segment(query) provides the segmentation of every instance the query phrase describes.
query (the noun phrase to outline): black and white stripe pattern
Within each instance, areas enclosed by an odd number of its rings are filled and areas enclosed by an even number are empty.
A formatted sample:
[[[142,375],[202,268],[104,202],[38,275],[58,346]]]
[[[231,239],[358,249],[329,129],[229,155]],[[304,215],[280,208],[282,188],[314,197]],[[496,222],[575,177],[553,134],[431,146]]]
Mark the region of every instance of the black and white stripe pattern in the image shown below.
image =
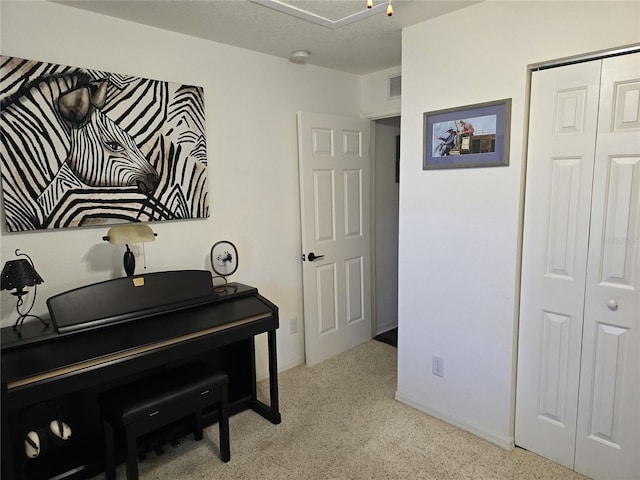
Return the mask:
[[[201,88],[97,71],[86,70],[9,57],[0,57],[0,127],[3,195],[7,228],[12,231],[91,225],[127,221],[151,221],[209,216],[203,92]]]

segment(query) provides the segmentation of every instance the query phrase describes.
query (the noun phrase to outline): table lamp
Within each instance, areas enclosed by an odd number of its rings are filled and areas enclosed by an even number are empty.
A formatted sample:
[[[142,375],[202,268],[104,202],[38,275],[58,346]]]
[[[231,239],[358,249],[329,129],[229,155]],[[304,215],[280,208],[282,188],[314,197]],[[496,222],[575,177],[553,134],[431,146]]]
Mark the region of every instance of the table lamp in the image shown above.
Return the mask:
[[[21,327],[24,321],[28,317],[38,318],[48,328],[48,323],[38,316],[29,314],[35,303],[38,285],[45,282],[35,269],[32,260],[27,254],[19,253],[19,249],[15,249],[15,256],[25,256],[27,259],[19,259],[6,262],[1,274],[1,283],[0,290],[17,290],[11,294],[17,296],[17,302],[16,309],[19,316],[13,327],[16,330]],[[32,303],[26,312],[21,312],[20,309],[24,302],[23,296],[28,292],[23,289],[28,286],[35,286]]]
[[[129,244],[144,243],[154,241],[156,235],[148,225],[136,223],[135,224],[119,225],[110,228],[106,236],[102,239],[112,244],[119,245],[126,245],[126,250],[123,259],[124,270],[128,276],[133,276],[135,271],[135,257],[133,253],[129,248]]]

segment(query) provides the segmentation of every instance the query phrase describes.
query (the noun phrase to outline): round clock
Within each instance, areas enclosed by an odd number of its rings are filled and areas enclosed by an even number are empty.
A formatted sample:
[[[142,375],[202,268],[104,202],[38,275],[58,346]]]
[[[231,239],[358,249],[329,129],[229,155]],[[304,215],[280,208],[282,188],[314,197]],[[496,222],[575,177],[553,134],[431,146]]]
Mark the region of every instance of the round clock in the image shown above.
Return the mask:
[[[214,244],[211,250],[210,258],[213,271],[219,276],[224,278],[226,283],[226,277],[232,275],[237,270],[238,264],[238,255],[237,250],[234,244],[228,241],[219,241]]]

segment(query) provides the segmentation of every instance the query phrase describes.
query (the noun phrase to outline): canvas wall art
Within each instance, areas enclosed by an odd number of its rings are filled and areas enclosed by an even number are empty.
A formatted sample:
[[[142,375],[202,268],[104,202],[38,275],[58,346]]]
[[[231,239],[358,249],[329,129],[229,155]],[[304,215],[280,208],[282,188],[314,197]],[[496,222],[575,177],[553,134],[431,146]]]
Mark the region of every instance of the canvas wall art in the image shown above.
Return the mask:
[[[4,216],[8,232],[109,224],[140,221],[144,222],[209,217],[203,88],[190,85],[184,85],[114,73],[3,56],[0,60],[0,151]]]

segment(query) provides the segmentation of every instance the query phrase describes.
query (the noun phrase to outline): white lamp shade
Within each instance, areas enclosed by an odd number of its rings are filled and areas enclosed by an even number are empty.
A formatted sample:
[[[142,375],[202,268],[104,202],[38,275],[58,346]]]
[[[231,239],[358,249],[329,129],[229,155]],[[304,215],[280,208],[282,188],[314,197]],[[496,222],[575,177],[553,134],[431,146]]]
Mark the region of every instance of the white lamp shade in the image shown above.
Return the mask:
[[[115,226],[109,229],[106,239],[112,244],[121,245],[151,242],[155,240],[155,235],[152,229],[148,225],[135,223],[133,224],[121,225]]]

